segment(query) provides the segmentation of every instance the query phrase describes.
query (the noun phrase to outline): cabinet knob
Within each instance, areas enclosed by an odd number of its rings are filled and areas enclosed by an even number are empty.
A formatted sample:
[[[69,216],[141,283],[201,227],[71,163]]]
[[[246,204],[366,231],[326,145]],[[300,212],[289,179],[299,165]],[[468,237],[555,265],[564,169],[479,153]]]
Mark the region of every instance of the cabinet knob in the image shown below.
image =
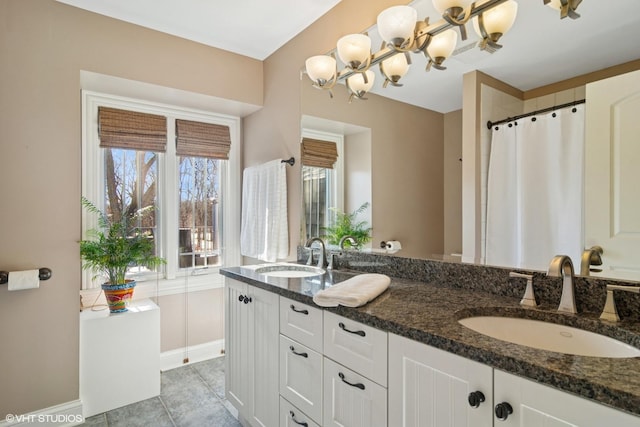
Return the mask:
[[[503,402],[498,404],[495,406],[495,414],[498,419],[499,420],[503,421],[507,419],[509,415],[513,413],[513,409],[511,405],[507,402]]]
[[[251,301],[252,303],[252,298],[247,296],[244,296],[243,302],[246,304],[250,303]]]
[[[470,406],[474,408],[478,408],[479,407],[481,403],[485,401],[485,397],[484,394],[480,391],[475,391],[468,394],[468,402]]]
[[[243,301],[245,297],[245,296],[241,294],[240,296],[239,294],[238,300],[239,302],[243,302]]]

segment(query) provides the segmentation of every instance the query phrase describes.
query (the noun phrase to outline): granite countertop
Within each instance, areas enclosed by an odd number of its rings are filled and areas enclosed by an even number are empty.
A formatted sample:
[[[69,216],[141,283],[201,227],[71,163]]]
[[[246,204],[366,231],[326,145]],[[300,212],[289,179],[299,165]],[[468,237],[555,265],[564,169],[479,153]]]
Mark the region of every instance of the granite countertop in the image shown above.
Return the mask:
[[[473,331],[457,323],[460,318],[481,315],[492,315],[530,318],[549,321],[601,333],[640,348],[640,324],[636,322],[621,322],[619,327],[601,321],[593,314],[566,315],[558,313],[554,307],[523,308],[519,304],[519,298],[497,295],[485,292],[445,286],[439,283],[430,283],[392,277],[389,289],[368,304],[357,308],[339,307],[324,309],[385,331],[406,337],[516,375],[543,383],[577,395],[640,416],[640,358],[602,358],[570,355],[535,349],[495,339]],[[313,306],[312,297],[320,290],[347,279],[361,272],[347,270],[331,271],[323,275],[304,278],[289,278],[269,277],[255,273],[251,267],[234,267],[221,269],[223,275]]]

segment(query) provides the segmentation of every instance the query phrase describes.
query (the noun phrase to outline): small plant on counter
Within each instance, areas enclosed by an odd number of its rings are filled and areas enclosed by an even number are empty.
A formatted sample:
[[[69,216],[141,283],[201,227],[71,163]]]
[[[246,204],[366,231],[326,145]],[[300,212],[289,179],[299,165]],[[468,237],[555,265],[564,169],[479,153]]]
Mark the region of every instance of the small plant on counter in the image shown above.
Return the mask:
[[[331,226],[323,227],[324,236],[329,244],[338,245],[342,237],[347,236],[352,236],[357,243],[356,248],[359,249],[372,239],[370,234],[372,229],[369,225],[367,221],[358,221],[357,217],[369,208],[369,202],[365,202],[357,209],[350,213],[346,213],[336,208],[329,208],[334,214],[334,220]],[[345,246],[350,244],[347,240]]]

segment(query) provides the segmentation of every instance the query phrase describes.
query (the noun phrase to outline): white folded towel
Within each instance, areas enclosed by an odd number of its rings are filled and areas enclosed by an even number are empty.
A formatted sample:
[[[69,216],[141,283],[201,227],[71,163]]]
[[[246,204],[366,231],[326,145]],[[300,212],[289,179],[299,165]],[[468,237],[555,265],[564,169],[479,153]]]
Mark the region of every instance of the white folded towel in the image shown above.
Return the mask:
[[[334,307],[340,305],[351,307],[357,307],[365,304],[375,298],[387,289],[390,283],[390,279],[387,275],[370,273],[368,274],[361,274],[342,282],[336,284],[327,289],[319,291],[313,298],[314,303],[320,306],[327,307]]]

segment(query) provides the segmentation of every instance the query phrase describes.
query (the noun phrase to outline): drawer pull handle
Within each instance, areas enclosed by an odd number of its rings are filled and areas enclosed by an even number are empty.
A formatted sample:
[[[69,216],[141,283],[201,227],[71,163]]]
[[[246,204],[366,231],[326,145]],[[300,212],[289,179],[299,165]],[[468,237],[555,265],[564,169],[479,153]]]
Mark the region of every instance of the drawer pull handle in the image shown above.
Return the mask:
[[[309,314],[308,310],[304,309],[300,310],[301,309],[296,309],[294,305],[292,303],[290,306],[291,310],[292,310],[297,313],[302,313],[300,314],[308,315]]]
[[[295,419],[295,415],[293,411],[290,411],[290,416],[293,421],[297,424],[304,427],[308,427],[308,423],[304,422],[300,422]]]
[[[305,357],[303,358],[308,358],[308,353],[304,352],[296,352],[294,346],[290,346],[290,349],[292,353],[298,356]]]
[[[358,335],[362,337],[365,337],[366,335],[365,331],[360,330],[358,331],[354,331],[347,329],[344,323],[340,322],[339,325],[340,328],[346,332],[353,334]]]
[[[345,375],[341,372],[339,372],[339,376],[342,381],[350,386],[358,388],[362,390],[365,390],[365,385],[361,383],[352,383],[348,382],[345,378]]]

